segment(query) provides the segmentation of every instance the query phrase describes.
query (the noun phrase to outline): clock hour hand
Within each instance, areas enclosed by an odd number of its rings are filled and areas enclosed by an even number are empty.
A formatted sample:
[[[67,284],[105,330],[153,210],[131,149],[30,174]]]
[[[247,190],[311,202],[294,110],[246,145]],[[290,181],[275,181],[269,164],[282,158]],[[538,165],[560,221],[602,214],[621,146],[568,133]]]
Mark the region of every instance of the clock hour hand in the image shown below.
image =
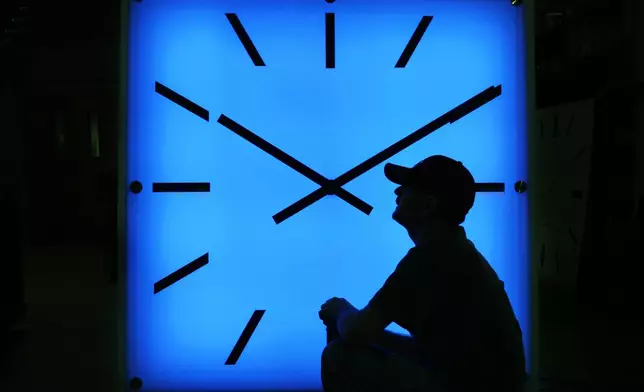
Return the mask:
[[[368,215],[372,211],[373,207],[328,179],[280,149],[228,117],[222,114],[217,121],[218,123],[262,150],[306,177],[320,186],[319,190],[325,195],[335,195],[359,210]]]
[[[337,187],[341,187],[370,170],[376,166],[412,145],[447,124],[453,123],[491,101],[501,95],[502,90],[501,85],[490,87],[461,104],[397,142],[348,171],[332,181]],[[306,208],[321,199],[325,195],[321,187],[273,216],[274,221],[278,224]]]

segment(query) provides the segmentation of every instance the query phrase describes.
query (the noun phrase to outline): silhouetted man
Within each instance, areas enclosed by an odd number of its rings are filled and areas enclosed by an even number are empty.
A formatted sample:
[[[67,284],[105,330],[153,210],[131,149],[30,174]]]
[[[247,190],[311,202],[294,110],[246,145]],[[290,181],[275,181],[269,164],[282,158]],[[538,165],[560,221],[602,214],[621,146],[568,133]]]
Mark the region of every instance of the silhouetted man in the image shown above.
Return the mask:
[[[525,362],[521,330],[501,281],[493,269],[467,238],[461,225],[475,200],[475,182],[469,171],[459,162],[443,156],[431,156],[411,168],[389,164],[385,165],[385,176],[399,186],[395,191],[397,198],[393,219],[405,228],[415,245],[399,263],[394,271],[364,309],[358,310],[345,299],[333,298],[322,305],[319,316],[328,327],[337,326],[338,337],[327,345],[322,355],[322,382],[326,392],[358,391],[517,392],[522,389],[525,379]],[[384,330],[392,321],[406,329],[411,336],[400,335]],[[494,231],[494,224],[490,221],[489,230]]]

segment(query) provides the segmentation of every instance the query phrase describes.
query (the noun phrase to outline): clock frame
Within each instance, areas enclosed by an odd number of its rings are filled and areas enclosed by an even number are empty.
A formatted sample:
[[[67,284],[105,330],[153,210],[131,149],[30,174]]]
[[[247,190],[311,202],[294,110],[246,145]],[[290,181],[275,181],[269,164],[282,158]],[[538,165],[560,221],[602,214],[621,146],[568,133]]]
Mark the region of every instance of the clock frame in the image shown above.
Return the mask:
[[[273,224],[281,224],[316,202],[330,195],[336,196],[355,208],[354,213],[369,215],[374,207],[360,196],[342,188],[360,175],[358,167],[366,172],[392,157],[413,143],[413,137],[422,139],[442,126],[458,120],[477,108],[494,99],[500,94],[501,86],[495,84],[471,97],[465,97],[460,104],[452,108],[452,117],[444,124],[437,124],[440,117],[409,134],[411,138],[367,164],[358,165],[336,178],[328,178],[300,163],[294,163],[295,159],[266,140],[259,138],[259,132],[214,108],[206,108],[187,94],[183,95],[168,84],[150,75],[154,93],[213,126],[220,126],[267,153],[319,185],[319,189],[303,197],[309,204],[298,202],[292,203],[302,209],[288,211],[289,206],[273,215]],[[176,179],[172,182],[152,181],[139,181],[128,172],[128,162],[135,158],[128,156],[128,136],[132,129],[128,122],[131,98],[128,93],[131,58],[127,49],[131,47],[131,7],[140,6],[144,1],[123,1],[122,23],[123,33],[121,72],[122,76],[121,95],[120,165],[119,186],[119,277],[121,312],[119,328],[121,333],[119,363],[119,375],[125,390],[146,390],[146,379],[125,368],[128,361],[128,329],[127,308],[133,304],[128,294],[128,249],[133,246],[128,236],[128,197],[150,191],[156,195],[183,193],[207,193],[213,191],[210,181]],[[523,73],[525,78],[526,162],[527,168],[525,178],[516,178],[514,182],[479,182],[479,192],[494,192],[503,191],[524,195],[530,216],[538,212],[540,207],[528,199],[530,184],[536,161],[532,148],[535,132],[530,131],[534,121],[533,48],[532,3],[520,4],[523,17],[523,46],[520,51],[526,64]],[[531,374],[537,373],[537,344],[538,328],[536,313],[537,288],[535,283],[538,267],[538,248],[528,239],[525,250],[526,271],[529,275],[525,282],[530,286],[527,291],[529,308],[526,314],[530,321],[522,327],[528,336],[528,359]],[[155,295],[161,294],[175,283],[208,266],[211,262],[210,252],[203,252],[183,262],[181,267],[155,281],[150,290]],[[238,333],[238,340],[230,342],[230,350],[224,365],[234,366],[240,359],[255,330],[271,309],[254,309]],[[429,33],[437,15],[418,14],[418,24],[409,28],[411,37],[397,59],[392,59],[392,66],[401,70],[413,63],[413,54],[424,34]],[[331,71],[343,65],[335,50],[341,37],[334,34],[339,22],[335,12],[330,11],[323,14],[325,28],[324,63],[317,65]],[[254,66],[270,69],[271,64],[249,40],[250,36],[244,29],[243,19],[232,10],[222,14],[236,34]],[[186,388],[202,390],[204,385],[196,383]],[[525,222],[526,231],[531,233],[532,221]],[[464,0],[464,5],[482,0]],[[520,5],[508,0],[508,7]],[[478,107],[470,105],[479,98]],[[537,388],[534,380],[529,388]],[[180,390],[173,386],[168,391]]]

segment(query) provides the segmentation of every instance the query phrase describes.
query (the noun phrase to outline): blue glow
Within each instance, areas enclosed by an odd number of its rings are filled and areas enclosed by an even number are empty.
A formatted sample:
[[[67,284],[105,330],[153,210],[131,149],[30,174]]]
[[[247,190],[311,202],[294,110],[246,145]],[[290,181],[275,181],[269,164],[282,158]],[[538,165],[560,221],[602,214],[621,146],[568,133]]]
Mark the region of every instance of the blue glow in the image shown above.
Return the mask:
[[[320,305],[331,296],[345,296],[358,307],[366,304],[411,245],[405,231],[390,220],[394,205],[393,185],[384,180],[381,164],[344,187],[375,207],[369,217],[337,198],[328,196],[277,226],[271,216],[319,187],[217,123],[220,113],[228,116],[330,179],[336,177],[489,86],[502,84],[502,96],[461,120],[434,133],[393,158],[392,162],[411,165],[431,154],[444,154],[465,162],[479,182],[505,182],[506,194],[479,194],[465,225],[468,234],[502,277],[525,332],[529,326],[527,214],[525,197],[511,190],[515,181],[526,178],[526,88],[521,7],[511,7],[508,0],[460,1],[343,0],[331,5],[321,0],[258,1],[154,0],[131,4],[128,86],[128,181],[142,181],[143,193],[128,195],[127,280],[127,375],[141,377],[145,390],[296,390],[320,388],[320,355],[325,344],[325,330],[317,315]],[[154,296],[153,283],[208,251],[211,264]],[[267,311],[236,366],[223,365],[255,308]],[[151,182],[211,181],[210,194],[151,194]],[[405,70],[393,67],[423,14],[435,17]],[[236,12],[267,66],[255,67],[226,19],[224,12]],[[208,123],[154,92],[155,80],[211,111]],[[337,69],[324,67],[324,12],[336,12]]]

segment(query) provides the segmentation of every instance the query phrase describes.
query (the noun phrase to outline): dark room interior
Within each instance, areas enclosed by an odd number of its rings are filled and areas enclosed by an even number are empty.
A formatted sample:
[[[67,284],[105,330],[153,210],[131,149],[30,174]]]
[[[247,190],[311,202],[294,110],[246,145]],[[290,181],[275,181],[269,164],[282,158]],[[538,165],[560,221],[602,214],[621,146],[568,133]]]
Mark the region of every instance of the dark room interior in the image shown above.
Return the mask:
[[[0,274],[1,311],[0,390],[10,392],[35,391],[60,388],[70,391],[121,391],[118,354],[117,312],[118,308],[118,241],[117,210],[118,192],[127,185],[119,183],[119,145],[122,41],[121,0],[80,1],[4,0],[0,4],[0,124],[2,256]],[[644,31],[644,3],[639,0],[524,0],[534,3],[536,104],[533,128],[537,135],[542,189],[527,188],[543,205],[537,231],[540,269],[538,278],[538,374],[532,374],[542,391],[644,391],[644,330],[642,312],[641,265],[644,260]]]

